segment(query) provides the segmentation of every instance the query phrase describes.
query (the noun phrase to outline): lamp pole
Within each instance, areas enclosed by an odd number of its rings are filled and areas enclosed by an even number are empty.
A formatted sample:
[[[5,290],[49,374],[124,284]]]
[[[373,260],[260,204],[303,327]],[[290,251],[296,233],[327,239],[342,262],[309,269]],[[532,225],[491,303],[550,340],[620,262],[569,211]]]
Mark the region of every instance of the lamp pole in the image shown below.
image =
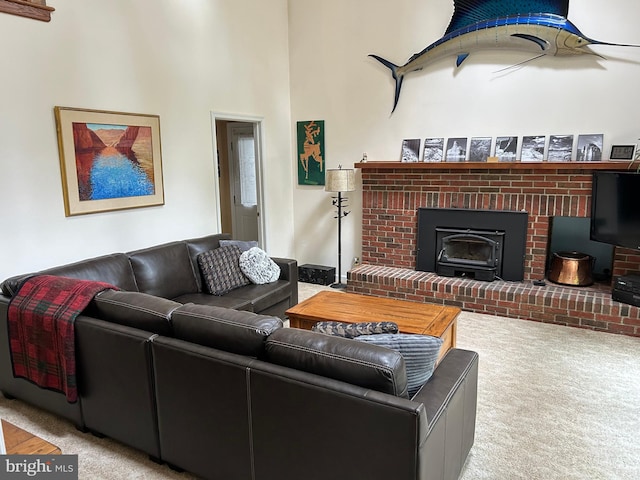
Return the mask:
[[[337,208],[338,230],[338,253],[337,276],[337,282],[332,284],[330,287],[340,289],[346,288],[345,284],[341,283],[341,221],[342,217],[348,215],[349,212],[342,212],[342,202],[347,198],[343,198],[339,190],[337,193],[337,199],[333,199],[333,203]]]

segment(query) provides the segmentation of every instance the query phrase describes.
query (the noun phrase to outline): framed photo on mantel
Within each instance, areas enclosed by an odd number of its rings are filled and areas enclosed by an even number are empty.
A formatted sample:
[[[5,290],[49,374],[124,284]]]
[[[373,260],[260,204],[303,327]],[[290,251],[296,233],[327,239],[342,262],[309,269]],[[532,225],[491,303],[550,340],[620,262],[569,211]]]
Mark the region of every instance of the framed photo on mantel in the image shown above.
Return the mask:
[[[443,162],[444,138],[426,138],[424,142],[423,155],[423,162]]]
[[[573,145],[573,135],[551,135],[550,137],[548,151],[548,161],[553,162],[567,162],[571,161]]]
[[[405,162],[412,163],[419,161],[420,143],[420,139],[405,139],[402,143],[401,158],[401,162]]]
[[[603,134],[597,134],[585,135],[581,134],[578,138],[578,145],[576,155],[576,160],[580,162],[598,161],[602,161],[603,139]]]
[[[498,157],[500,162],[512,162],[516,161],[517,141],[519,137],[513,136],[505,136],[503,137],[497,137],[496,139],[495,156]]]
[[[469,162],[486,162],[490,154],[492,142],[492,137],[473,137],[471,139],[469,153]]]
[[[468,141],[466,137],[460,137],[456,138],[449,138],[447,143],[446,158],[445,156],[447,162],[465,162],[466,158],[467,148],[467,141]]]
[[[542,162],[544,158],[544,151],[546,139],[545,135],[537,135],[533,136],[524,136],[522,141],[521,158],[521,162]]]

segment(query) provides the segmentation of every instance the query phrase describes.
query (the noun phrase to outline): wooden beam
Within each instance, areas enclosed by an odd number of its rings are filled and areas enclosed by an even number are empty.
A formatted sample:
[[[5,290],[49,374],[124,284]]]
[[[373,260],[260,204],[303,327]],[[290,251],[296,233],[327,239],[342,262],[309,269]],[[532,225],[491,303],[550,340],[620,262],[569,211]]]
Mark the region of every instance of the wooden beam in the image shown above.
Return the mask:
[[[47,22],[51,20],[50,13],[56,9],[46,6],[44,0],[36,0],[32,1],[22,0],[0,0],[0,12],[2,12],[34,19]]]

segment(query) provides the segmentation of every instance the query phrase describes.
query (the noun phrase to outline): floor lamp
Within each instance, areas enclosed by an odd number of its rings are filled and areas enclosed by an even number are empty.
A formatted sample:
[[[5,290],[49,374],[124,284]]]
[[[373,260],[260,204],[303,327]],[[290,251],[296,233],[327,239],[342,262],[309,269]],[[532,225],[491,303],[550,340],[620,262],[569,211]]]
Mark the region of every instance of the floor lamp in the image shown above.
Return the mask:
[[[342,192],[349,192],[355,190],[355,171],[352,169],[343,169],[340,165],[338,169],[326,169],[325,191],[332,192],[337,192],[337,197],[333,197],[332,205],[337,208],[337,214],[338,226],[338,245],[337,282],[331,285],[332,288],[342,289],[346,288],[346,284],[341,283],[341,218],[351,213],[342,209],[347,206],[343,204],[347,199],[342,196]]]

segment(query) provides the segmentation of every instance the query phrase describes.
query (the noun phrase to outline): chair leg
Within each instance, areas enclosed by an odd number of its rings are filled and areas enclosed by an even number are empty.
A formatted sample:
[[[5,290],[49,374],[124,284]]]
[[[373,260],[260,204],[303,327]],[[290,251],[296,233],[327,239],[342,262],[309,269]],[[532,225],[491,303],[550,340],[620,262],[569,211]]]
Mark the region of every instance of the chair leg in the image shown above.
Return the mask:
[[[185,470],[177,466],[170,463],[167,463],[168,467],[172,470],[181,473]]]
[[[82,425],[75,425],[76,430],[77,430],[83,433],[88,433],[89,431],[89,430],[86,426]]]

